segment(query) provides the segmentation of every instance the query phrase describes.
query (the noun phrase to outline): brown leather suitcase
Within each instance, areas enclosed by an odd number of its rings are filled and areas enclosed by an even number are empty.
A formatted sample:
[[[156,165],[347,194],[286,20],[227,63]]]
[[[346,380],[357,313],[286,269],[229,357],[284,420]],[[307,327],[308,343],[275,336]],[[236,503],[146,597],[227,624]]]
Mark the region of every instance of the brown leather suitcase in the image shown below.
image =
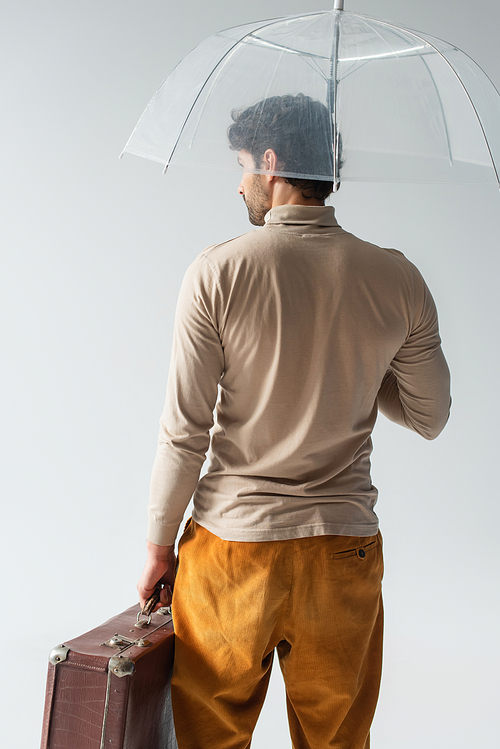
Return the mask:
[[[54,648],[49,657],[47,685],[42,735],[41,749],[177,749],[170,701],[170,678],[173,660],[174,632],[169,608],[160,609],[150,617],[141,616],[141,608],[137,604],[89,632]]]

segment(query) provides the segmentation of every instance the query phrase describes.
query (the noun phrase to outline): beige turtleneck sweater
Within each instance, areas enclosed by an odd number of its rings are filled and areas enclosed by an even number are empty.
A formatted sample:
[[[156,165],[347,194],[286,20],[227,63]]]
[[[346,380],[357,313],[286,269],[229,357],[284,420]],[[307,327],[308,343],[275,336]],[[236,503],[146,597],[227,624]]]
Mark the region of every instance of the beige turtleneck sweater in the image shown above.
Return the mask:
[[[222,539],[240,541],[263,541],[329,534],[369,536],[376,534],[379,523],[373,509],[378,495],[370,477],[371,433],[379,410],[393,420],[433,440],[447,422],[450,404],[449,371],[441,348],[435,304],[418,270],[399,251],[376,247],[344,231],[336,222],[333,208],[283,205],[268,212],[265,226],[202,252],[187,270],[179,296],[166,398],[151,484],[148,537],[154,544],[173,544],[187,504],[194,492],[194,520]],[[208,472],[198,479],[208,447]]]

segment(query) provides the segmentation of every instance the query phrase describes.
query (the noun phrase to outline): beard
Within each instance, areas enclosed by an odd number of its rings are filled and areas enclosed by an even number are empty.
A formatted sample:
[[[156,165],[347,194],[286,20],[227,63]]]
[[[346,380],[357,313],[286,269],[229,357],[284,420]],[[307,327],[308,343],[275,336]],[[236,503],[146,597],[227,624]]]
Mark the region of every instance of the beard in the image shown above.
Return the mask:
[[[243,198],[247,208],[250,223],[256,226],[264,226],[265,223],[264,218],[266,214],[270,209],[270,202],[268,193],[262,184],[259,175],[254,174],[252,177],[251,189],[246,191]]]

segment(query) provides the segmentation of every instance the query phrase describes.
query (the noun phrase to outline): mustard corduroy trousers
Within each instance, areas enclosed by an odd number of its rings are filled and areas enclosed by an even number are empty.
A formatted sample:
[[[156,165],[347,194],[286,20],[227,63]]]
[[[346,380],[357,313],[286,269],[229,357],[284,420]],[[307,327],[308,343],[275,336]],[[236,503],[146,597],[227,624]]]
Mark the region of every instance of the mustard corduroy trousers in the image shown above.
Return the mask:
[[[290,733],[294,749],[368,749],[370,728],[378,696],[381,671],[383,618],[381,584],[383,569],[381,534],[367,538],[331,535],[265,542],[235,542],[222,540],[191,520],[179,542],[179,561],[172,606],[176,637],[172,692],[173,713],[179,749],[248,749],[267,690],[275,648],[285,682]]]

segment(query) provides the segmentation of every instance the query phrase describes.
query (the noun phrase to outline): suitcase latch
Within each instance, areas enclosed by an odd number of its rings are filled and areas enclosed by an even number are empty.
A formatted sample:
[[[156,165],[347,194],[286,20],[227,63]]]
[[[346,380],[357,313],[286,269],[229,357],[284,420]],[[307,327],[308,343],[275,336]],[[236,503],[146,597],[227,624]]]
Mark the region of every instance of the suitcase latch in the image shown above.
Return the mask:
[[[121,635],[116,632],[109,640],[102,643],[102,645],[119,649],[127,647],[134,645],[140,647],[146,647],[150,645],[150,641],[141,638],[137,640],[132,639]]]

